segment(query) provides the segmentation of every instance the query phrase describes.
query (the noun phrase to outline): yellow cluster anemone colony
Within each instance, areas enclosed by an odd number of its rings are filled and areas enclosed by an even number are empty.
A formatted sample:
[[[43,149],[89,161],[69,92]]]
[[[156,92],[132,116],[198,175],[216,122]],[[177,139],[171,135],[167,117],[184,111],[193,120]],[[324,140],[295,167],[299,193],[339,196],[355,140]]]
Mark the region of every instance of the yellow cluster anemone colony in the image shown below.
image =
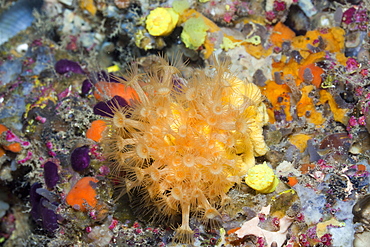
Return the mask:
[[[268,121],[260,90],[256,85],[240,80],[229,71],[226,63],[219,63],[215,61],[215,65],[202,70],[197,70],[189,80],[181,77],[181,69],[184,65],[177,62],[171,63],[161,56],[159,65],[153,65],[150,72],[139,74],[136,66],[132,67],[126,81],[121,81],[136,90],[138,97],[132,107],[113,108],[113,117],[107,119],[107,127],[102,142],[107,157],[113,161],[112,174],[119,178],[126,192],[138,191],[144,206],[152,205],[161,213],[160,217],[169,217],[182,214],[182,223],[175,233],[175,240],[184,243],[192,243],[194,234],[189,225],[189,217],[192,215],[206,221],[211,221],[219,215],[219,209],[229,202],[226,192],[236,183],[240,183],[247,170],[255,164],[255,156],[264,155],[267,151],[262,132],[262,128]]]

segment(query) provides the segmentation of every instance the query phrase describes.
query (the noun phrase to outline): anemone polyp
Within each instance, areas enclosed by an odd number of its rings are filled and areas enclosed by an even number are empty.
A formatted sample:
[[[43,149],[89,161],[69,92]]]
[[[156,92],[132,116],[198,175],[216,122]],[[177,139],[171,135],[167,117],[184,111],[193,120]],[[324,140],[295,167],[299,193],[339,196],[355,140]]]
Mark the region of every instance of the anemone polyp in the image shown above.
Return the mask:
[[[131,108],[114,108],[112,117],[106,119],[108,130],[104,132],[102,143],[107,156],[112,162],[112,175],[119,177],[118,181],[122,181],[125,192],[139,191],[143,208],[156,208],[153,217],[157,216],[161,219],[182,213],[182,222],[175,232],[175,240],[184,243],[191,243],[193,239],[193,232],[189,225],[189,219],[192,214],[205,222],[215,220],[219,214],[219,210],[229,201],[226,193],[236,183],[240,183],[242,177],[255,163],[255,156],[265,155],[267,148],[262,133],[262,128],[267,122],[268,118],[259,88],[253,84],[239,79],[230,72],[227,64],[214,61],[214,67],[196,70],[191,78],[182,78],[180,72],[183,65],[170,64],[165,58],[159,57],[160,64],[153,65],[150,72],[141,74],[131,73],[123,83],[132,87],[138,96]],[[136,68],[129,71],[138,71]]]

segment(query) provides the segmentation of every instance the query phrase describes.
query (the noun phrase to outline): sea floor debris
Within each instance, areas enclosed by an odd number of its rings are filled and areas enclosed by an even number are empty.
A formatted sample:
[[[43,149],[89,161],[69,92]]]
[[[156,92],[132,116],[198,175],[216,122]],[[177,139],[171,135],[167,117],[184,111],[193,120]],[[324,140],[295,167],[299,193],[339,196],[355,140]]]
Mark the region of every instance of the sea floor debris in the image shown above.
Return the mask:
[[[0,3],[0,175],[0,246],[228,246],[289,247],[308,246],[363,247],[370,241],[369,189],[370,127],[370,62],[369,22],[370,2],[366,0],[317,1],[313,0],[268,0],[264,1],[198,0],[151,1],[139,0],[31,0],[25,9],[13,7],[22,4],[23,0],[5,0]],[[6,21],[22,14],[23,10],[28,24],[21,28],[16,23]],[[6,36],[1,36],[1,30],[6,30]]]

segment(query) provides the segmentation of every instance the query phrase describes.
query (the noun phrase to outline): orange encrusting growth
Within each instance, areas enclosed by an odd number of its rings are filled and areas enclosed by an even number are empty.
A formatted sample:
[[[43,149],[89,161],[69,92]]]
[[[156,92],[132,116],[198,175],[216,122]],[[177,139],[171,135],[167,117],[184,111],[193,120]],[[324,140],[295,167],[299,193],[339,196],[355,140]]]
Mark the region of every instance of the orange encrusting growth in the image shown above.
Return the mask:
[[[300,151],[300,152],[304,152],[307,146],[307,142],[310,138],[311,140],[311,136],[306,134],[294,134],[288,138],[289,142],[297,147]]]
[[[234,233],[242,227],[237,227],[232,229],[231,229],[227,231],[227,235],[230,235]]]
[[[14,142],[16,143],[14,143],[7,145],[3,145],[3,148],[6,150],[10,151],[14,153],[19,153],[22,149],[22,147],[20,143]]]
[[[121,83],[109,82],[104,81],[100,81],[95,84],[95,88],[94,95],[97,100],[104,100],[103,95],[109,98],[111,98],[117,95],[125,99],[127,99],[127,101],[130,105],[132,103],[130,99],[136,99],[138,98],[137,94],[133,88],[129,86],[125,85]]]
[[[324,70],[314,64],[309,64],[299,68],[299,70],[298,75],[300,80],[304,81],[304,74],[307,68],[311,72],[313,77],[311,83],[313,85],[317,88],[321,88],[320,87],[322,80],[321,76],[324,72]]]
[[[106,129],[106,124],[104,120],[101,120],[99,119],[92,122],[90,127],[87,131],[86,133],[86,137],[97,142],[98,142],[101,140],[103,131]]]
[[[288,176],[288,185],[292,187],[298,183],[298,178],[294,176],[290,176],[289,178]]]
[[[360,165],[357,165],[357,169],[360,171],[366,171],[366,166],[362,164],[358,164]]]
[[[267,148],[262,133],[262,127],[268,119],[259,88],[253,84],[242,81],[230,73],[226,64],[215,64],[211,75],[203,70],[197,71],[192,78],[179,80],[181,65],[169,65],[165,58],[160,58],[162,64],[152,67],[150,73],[141,75],[140,80],[127,80],[127,84],[136,90],[139,99],[132,108],[114,109],[114,117],[106,119],[108,128],[102,140],[104,151],[109,159],[113,161],[112,173],[122,181],[127,192],[137,189],[141,191],[143,205],[147,207],[154,205],[162,215],[158,215],[159,218],[166,216],[170,217],[182,213],[182,225],[176,230],[175,239],[184,243],[191,243],[193,239],[193,232],[189,226],[189,218],[191,213],[204,221],[210,221],[220,215],[217,209],[225,205],[230,200],[226,194],[233,185],[240,182],[240,178],[255,162],[255,156],[265,155]],[[143,89],[137,81],[145,81],[146,85]],[[174,85],[175,78],[180,81],[181,85]]]
[[[6,150],[10,151],[14,153],[19,153],[22,149],[21,143],[15,142],[8,145],[2,145],[2,149],[0,146],[0,157],[4,155]],[[9,129],[4,125],[0,124],[0,135],[7,131]]]
[[[289,87],[285,84],[280,85],[275,82],[276,81],[269,81],[271,80],[267,81],[267,85],[261,88],[261,90],[262,94],[266,96],[266,97],[274,107],[272,108],[268,108],[267,110],[269,117],[270,123],[275,123],[274,110],[283,110],[286,116],[286,121],[290,121],[293,119],[290,112],[291,111],[290,106],[291,91]]]
[[[92,209],[96,207],[97,203],[96,195],[97,195],[96,191],[94,187],[94,185],[99,181],[95,178],[91,177],[82,177],[69,192],[66,198],[66,200],[67,204],[80,211],[84,212],[88,210],[88,209]]]
[[[266,86],[260,88],[271,104],[268,109],[271,124],[275,122],[274,113],[283,111],[285,115],[285,120],[289,122],[293,119],[294,106],[297,97],[286,98],[282,96],[289,95],[294,95],[291,88],[295,85],[287,85],[287,78],[294,82],[298,90],[305,85],[313,85],[320,89],[322,80],[321,76],[325,71],[317,65],[320,61],[324,61],[328,55],[334,55],[341,64],[345,66],[347,58],[342,52],[344,48],[344,35],[345,31],[339,27],[334,27],[329,29],[309,31],[303,36],[297,36],[292,39],[291,45],[292,49],[298,51],[300,55],[297,60],[295,57],[282,55],[280,61],[272,62],[272,75],[279,74],[281,80],[270,80],[266,82]],[[304,95],[299,107],[301,112],[300,117],[311,114],[311,109],[314,114],[308,121],[317,125],[321,125],[325,120],[317,110],[310,96]],[[271,42],[278,47],[288,37],[290,32],[283,25],[278,23],[274,28],[273,32],[270,37]],[[324,93],[325,91],[321,89],[320,93],[325,100],[321,100],[320,104],[328,103],[330,107],[335,109],[336,103],[330,100],[328,95]],[[343,123],[347,121],[344,111],[338,111],[345,109],[340,109],[335,112],[335,120]],[[312,81],[304,81],[304,72],[307,67],[312,74]],[[312,47],[318,48],[317,52],[312,52]],[[284,99],[279,101],[276,99]],[[310,104],[308,107],[306,104]]]
[[[5,125],[1,124],[0,125],[0,135],[4,132],[8,130],[8,129]]]
[[[316,125],[320,125],[324,123],[325,121],[325,117],[324,119],[323,114],[316,110],[315,105],[312,98],[310,96],[309,98],[309,93],[314,89],[313,85],[308,85],[310,86],[306,86],[301,89],[302,93],[302,96],[300,100],[297,104],[297,115],[300,117],[305,116],[308,122],[313,123]]]
[[[345,125],[347,125],[349,118],[346,113],[350,110],[349,109],[341,108],[339,107],[334,98],[331,94],[330,92],[323,90],[321,91],[320,92],[320,103],[323,104],[328,103],[332,112],[333,112],[333,116],[334,120],[340,122]]]
[[[273,28],[272,33],[270,37],[271,42],[276,46],[282,47],[281,46],[284,41],[290,41],[295,37],[295,33],[288,27],[282,23],[280,22],[278,22]]]

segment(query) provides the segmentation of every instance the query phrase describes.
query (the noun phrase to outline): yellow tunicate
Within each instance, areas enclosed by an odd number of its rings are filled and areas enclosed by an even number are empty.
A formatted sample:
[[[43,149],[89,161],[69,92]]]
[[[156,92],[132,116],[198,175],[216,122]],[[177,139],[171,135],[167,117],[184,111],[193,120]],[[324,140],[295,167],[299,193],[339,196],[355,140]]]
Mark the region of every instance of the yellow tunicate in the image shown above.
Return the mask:
[[[177,23],[179,19],[179,15],[171,8],[167,8],[159,7],[151,11],[146,20],[146,28],[151,36],[162,36],[169,35],[173,30],[176,26]]]
[[[235,47],[240,46],[240,42],[233,42],[230,38],[226,37],[223,37],[223,42],[220,46],[220,48],[225,49],[223,50],[228,51],[230,49],[234,49]]]
[[[190,5],[188,1],[186,0],[175,0],[172,4],[173,9],[178,13],[181,15],[184,11],[190,7]]]
[[[245,180],[246,184],[257,191],[261,193],[270,193],[274,191],[279,181],[278,179],[271,168],[264,162],[263,164],[257,165],[248,170]]]
[[[192,17],[185,22],[183,30],[181,34],[181,39],[184,43],[187,48],[195,50],[199,48],[205,41],[207,33],[206,31],[210,28],[206,25],[206,24],[203,18],[199,17]]]
[[[120,67],[116,64],[114,65],[113,65],[107,68],[107,72],[109,73],[116,72],[120,70]]]

